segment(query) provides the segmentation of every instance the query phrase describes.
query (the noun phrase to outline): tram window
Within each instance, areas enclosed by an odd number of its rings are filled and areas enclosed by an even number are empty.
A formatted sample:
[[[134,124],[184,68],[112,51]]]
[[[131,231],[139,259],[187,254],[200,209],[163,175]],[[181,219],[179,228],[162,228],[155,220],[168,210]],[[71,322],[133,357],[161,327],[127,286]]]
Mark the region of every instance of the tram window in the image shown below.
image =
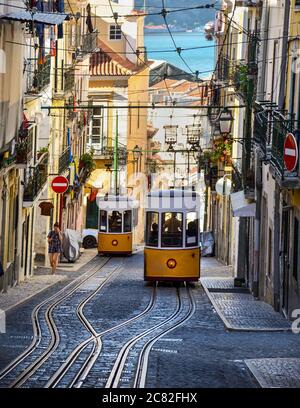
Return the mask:
[[[122,213],[121,213],[117,211],[114,211],[110,212],[108,217],[109,227],[109,232],[118,233],[122,233]]]
[[[158,233],[159,217],[158,213],[154,212],[147,212],[146,225],[146,245],[156,247],[158,247]]]
[[[131,232],[132,217],[132,213],[131,210],[129,210],[124,212],[124,232]]]
[[[182,213],[172,213],[168,212],[162,214],[162,238],[161,236],[162,247],[182,247],[183,241],[182,237],[183,231],[182,225],[183,221]]]
[[[105,232],[107,231],[107,212],[103,210],[101,210],[100,213],[100,231]]]
[[[199,241],[199,233],[198,222],[197,213],[195,212],[191,212],[186,214],[186,247],[188,247],[197,246]]]

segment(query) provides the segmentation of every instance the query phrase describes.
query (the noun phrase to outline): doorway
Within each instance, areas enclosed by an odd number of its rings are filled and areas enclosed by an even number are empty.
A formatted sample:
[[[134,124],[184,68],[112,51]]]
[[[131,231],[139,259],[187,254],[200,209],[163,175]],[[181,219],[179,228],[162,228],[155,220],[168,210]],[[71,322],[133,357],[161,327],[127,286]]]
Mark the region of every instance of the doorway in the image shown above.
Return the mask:
[[[282,246],[281,254],[282,258],[282,309],[285,315],[288,316],[288,312],[289,304],[288,300],[289,296],[290,260],[290,220],[291,208],[287,207],[283,208],[282,219],[282,234],[281,238]]]

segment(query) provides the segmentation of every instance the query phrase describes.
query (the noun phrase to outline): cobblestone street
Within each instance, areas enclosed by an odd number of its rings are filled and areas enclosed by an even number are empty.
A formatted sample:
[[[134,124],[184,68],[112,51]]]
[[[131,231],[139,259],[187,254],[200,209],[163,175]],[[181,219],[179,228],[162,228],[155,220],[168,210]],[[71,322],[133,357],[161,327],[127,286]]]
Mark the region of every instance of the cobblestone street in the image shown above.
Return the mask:
[[[299,387],[299,336],[288,330],[290,323],[274,312],[262,302],[258,302],[248,293],[235,293],[231,283],[232,273],[230,267],[224,267],[212,258],[202,258],[202,284],[205,280],[205,291],[199,282],[186,288],[167,283],[161,284],[155,289],[153,285],[143,281],[143,253],[139,252],[128,258],[116,258],[94,257],[72,272],[59,270],[54,282],[49,282],[44,275],[40,282],[44,281],[44,291],[40,285],[38,292],[20,303],[17,287],[9,290],[17,303],[6,312],[7,332],[0,335],[0,387],[14,386],[27,388],[46,387],[65,387],[102,388],[111,383],[120,388],[132,387],[135,381],[148,387],[161,388],[171,387],[220,388]],[[143,355],[144,379],[135,377],[139,355]],[[34,312],[41,331],[41,340],[35,335],[32,320]],[[29,354],[12,366],[12,361],[33,345]],[[226,328],[226,320],[236,326]],[[118,358],[121,365],[115,365]],[[12,368],[2,372],[7,366]]]

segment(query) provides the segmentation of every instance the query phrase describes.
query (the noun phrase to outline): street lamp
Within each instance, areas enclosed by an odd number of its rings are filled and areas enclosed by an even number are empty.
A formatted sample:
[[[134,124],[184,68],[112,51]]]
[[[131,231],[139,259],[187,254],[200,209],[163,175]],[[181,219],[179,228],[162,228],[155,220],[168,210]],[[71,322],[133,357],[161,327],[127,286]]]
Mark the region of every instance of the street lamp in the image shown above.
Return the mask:
[[[134,161],[138,161],[142,153],[142,149],[137,145],[133,148],[133,155]]]
[[[141,148],[137,145],[133,148],[132,153],[133,151],[133,162],[135,166],[135,173],[137,173],[139,169],[138,170],[139,165],[139,161],[142,155],[142,148]]]
[[[186,126],[187,138],[187,143],[191,145],[191,150],[193,151],[197,150],[197,146],[199,145],[201,132],[201,126],[199,125],[188,125]]]
[[[220,126],[217,124],[215,124],[213,132],[213,139],[218,139],[222,137],[222,134],[220,130]]]
[[[169,145],[168,151],[172,151],[174,150],[173,146],[177,143],[177,133],[178,125],[174,126],[175,125],[166,125],[164,126],[165,132],[165,143]]]
[[[219,125],[221,134],[227,134],[231,133],[233,120],[233,116],[231,110],[227,109],[229,108],[224,108],[221,112],[217,120],[218,123],[219,121]]]

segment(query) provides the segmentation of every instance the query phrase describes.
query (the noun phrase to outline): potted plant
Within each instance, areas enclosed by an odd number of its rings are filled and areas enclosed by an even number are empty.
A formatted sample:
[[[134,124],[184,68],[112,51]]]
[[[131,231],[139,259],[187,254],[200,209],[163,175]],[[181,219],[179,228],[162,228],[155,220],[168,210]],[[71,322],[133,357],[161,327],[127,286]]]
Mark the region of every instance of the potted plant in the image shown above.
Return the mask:
[[[25,164],[27,163],[28,149],[28,144],[27,140],[22,140],[24,141],[19,141],[16,145],[16,163],[19,164]]]
[[[49,146],[45,147],[40,148],[40,149],[37,153],[37,158],[39,159],[43,154],[48,153],[49,149],[48,147]]]

